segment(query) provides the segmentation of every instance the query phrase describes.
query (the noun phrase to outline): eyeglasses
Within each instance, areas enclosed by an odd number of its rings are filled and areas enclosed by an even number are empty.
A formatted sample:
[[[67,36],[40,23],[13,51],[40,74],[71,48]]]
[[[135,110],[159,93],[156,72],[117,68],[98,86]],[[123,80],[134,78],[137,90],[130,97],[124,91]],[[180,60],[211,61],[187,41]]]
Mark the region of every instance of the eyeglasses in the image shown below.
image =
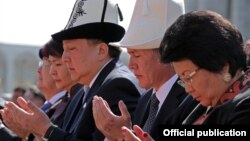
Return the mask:
[[[181,80],[178,80],[177,83],[184,88],[185,88],[185,86],[186,84],[191,85],[191,84],[193,80],[193,78],[195,75],[200,69],[199,67],[198,69],[197,69],[193,71],[187,75],[183,77],[180,77]]]

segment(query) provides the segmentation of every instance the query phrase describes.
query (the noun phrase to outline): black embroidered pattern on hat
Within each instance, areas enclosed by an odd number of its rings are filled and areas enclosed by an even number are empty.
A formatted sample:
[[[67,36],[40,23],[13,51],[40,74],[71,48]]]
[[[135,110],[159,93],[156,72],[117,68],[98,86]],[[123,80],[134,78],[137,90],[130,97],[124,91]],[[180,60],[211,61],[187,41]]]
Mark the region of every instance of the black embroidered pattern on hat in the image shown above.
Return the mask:
[[[107,43],[120,41],[122,37],[123,37],[125,33],[125,29],[118,23],[118,19],[121,14],[119,10],[118,4],[110,0],[76,0],[71,14],[68,22],[63,30],[57,33],[52,35],[53,40],[57,41],[58,42],[62,42],[63,40],[82,39],[99,39],[104,41]]]
[[[76,21],[78,17],[83,16],[83,14],[87,14],[86,10],[83,9],[84,1],[88,1],[86,0],[80,0],[77,5],[76,9],[76,13],[73,15],[73,19],[69,25],[68,28],[74,27],[73,26],[73,25]]]

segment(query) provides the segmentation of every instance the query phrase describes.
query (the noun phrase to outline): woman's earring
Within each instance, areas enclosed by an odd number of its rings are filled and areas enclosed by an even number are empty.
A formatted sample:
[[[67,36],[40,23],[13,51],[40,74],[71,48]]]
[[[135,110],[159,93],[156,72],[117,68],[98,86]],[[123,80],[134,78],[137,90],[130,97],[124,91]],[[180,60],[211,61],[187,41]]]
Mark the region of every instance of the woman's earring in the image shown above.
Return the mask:
[[[227,72],[228,73],[224,73],[223,76],[223,80],[227,83],[231,81],[232,79],[232,78],[231,74]]]

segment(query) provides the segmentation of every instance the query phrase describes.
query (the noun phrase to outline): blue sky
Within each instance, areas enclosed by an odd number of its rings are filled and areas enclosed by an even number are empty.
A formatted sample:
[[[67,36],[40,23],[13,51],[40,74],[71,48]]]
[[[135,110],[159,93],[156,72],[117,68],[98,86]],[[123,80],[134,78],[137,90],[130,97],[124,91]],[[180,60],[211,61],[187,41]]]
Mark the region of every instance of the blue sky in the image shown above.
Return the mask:
[[[33,45],[42,45],[50,39],[50,35],[59,31],[64,28],[67,22],[74,4],[76,0],[0,0],[0,42],[5,43],[11,43]],[[132,13],[135,0],[117,0],[125,18],[121,24],[126,27],[127,27]]]

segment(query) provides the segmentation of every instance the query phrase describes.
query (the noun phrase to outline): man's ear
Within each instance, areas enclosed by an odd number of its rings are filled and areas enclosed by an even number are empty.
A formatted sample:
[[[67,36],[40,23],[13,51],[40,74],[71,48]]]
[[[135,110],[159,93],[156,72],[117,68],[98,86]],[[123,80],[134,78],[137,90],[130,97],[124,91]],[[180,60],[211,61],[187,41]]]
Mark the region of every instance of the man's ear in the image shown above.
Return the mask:
[[[104,59],[107,57],[109,52],[109,48],[107,44],[105,43],[100,43],[99,45],[98,43],[98,48],[97,53],[99,60],[103,60]]]

